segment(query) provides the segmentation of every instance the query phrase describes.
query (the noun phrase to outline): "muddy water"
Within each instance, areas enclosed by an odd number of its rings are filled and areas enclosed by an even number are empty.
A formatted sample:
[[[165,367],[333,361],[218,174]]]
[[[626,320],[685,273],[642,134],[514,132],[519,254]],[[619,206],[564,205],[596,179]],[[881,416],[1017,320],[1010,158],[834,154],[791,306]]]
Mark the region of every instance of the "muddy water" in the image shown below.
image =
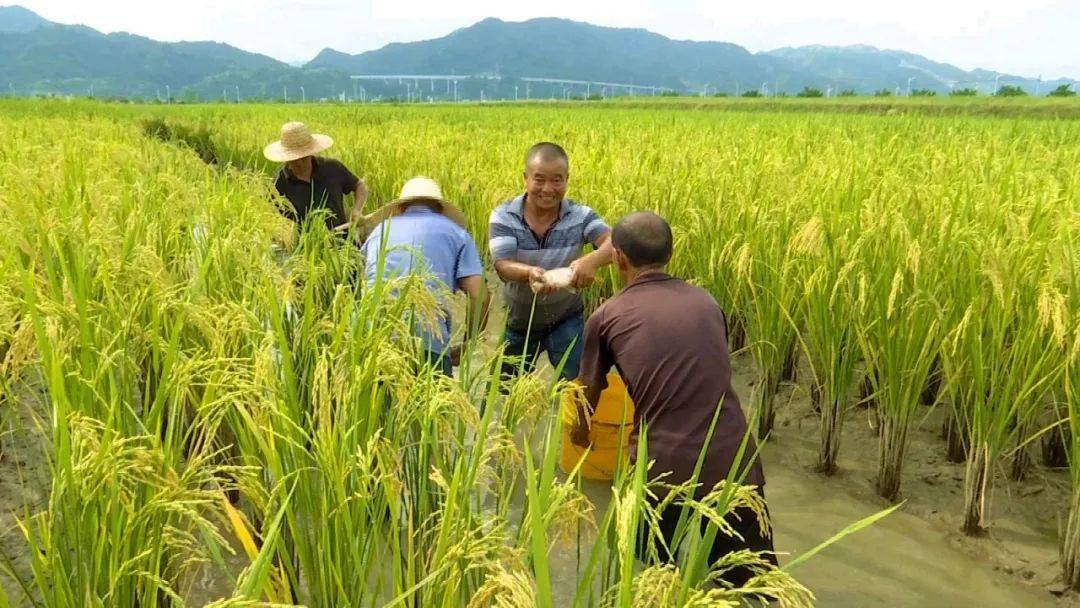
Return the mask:
[[[827,549],[799,567],[793,574],[814,592],[821,606],[858,607],[976,606],[988,608],[1055,606],[1054,598],[1047,592],[1018,586],[992,570],[988,564],[954,547],[936,526],[904,511],[898,512]],[[877,512],[883,505],[868,497],[869,491],[856,495],[808,472],[772,465],[771,451],[766,451],[765,464],[768,472],[767,497],[774,518],[777,550],[797,554],[811,548],[852,522]]]
[[[924,419],[912,430],[902,489],[908,502],[901,509],[878,523],[838,542],[799,567],[792,573],[815,593],[821,607],[913,607],[978,606],[983,608],[1077,606],[1076,600],[1057,599],[1043,587],[1058,574],[1055,529],[1046,523],[1055,518],[1063,495],[1060,480],[1050,477],[1030,482],[1040,491],[1026,498],[1014,490],[995,492],[991,536],[972,540],[958,533],[961,509],[963,465],[945,464],[936,432],[937,417],[945,413],[926,410]],[[812,412],[807,391],[789,386],[782,389],[776,429],[762,453],[767,478],[766,495],[774,521],[776,550],[795,555],[812,548],[848,525],[889,506],[876,496],[871,483],[876,473],[877,439],[869,424],[866,410],[849,410],[840,451],[840,472],[831,479],[812,472],[817,446],[817,416]],[[748,403],[754,375],[752,362],[746,357],[734,361],[736,389]],[[994,565],[1032,566],[1037,584],[999,571]]]
[[[956,533],[958,522],[941,514],[959,513],[958,480],[963,466],[934,463],[934,432],[914,432],[904,482],[909,502],[901,511],[823,551],[793,573],[818,596],[818,605],[828,607],[1045,607],[1080,606],[1076,599],[1057,599],[1045,590],[1057,574],[1055,528],[1056,516],[1064,506],[1060,475],[1045,474],[1019,488],[1006,487],[995,495],[995,528],[988,539],[964,539]],[[764,449],[768,502],[774,518],[777,551],[799,555],[853,522],[888,506],[874,497],[870,482],[874,467],[876,441],[857,412],[853,413],[845,430],[838,476],[828,479],[809,471],[814,458],[816,425],[805,394],[786,387],[774,437]],[[8,417],[0,462],[0,548],[14,555],[17,568],[27,574],[26,554],[14,528],[14,514],[25,507],[40,508],[47,498],[47,469],[31,418],[22,410]],[[586,537],[580,548],[572,544],[554,547],[551,558],[556,604],[567,607],[574,594],[579,554],[586,559],[592,540]],[[204,571],[189,595],[192,607],[228,594],[244,560],[238,558],[230,576]],[[748,403],[753,375],[752,362],[746,357],[734,361],[736,389]],[[584,488],[600,515],[610,502],[610,486],[589,481]],[[1031,581],[1001,572],[1001,564],[1030,567]],[[39,395],[27,395],[27,404]],[[12,593],[16,607],[22,602]]]
[[[1059,599],[1045,589],[1058,574],[1055,526],[1051,525],[1064,505],[1063,475],[1046,472],[1025,488],[1003,488],[995,494],[995,517],[989,538],[969,539],[958,533],[963,465],[945,464],[933,455],[939,452],[934,418],[913,429],[905,480],[908,503],[900,510],[872,526],[843,539],[796,568],[793,574],[815,594],[819,606],[846,608],[885,607],[1078,607],[1080,603],[1075,597]],[[762,450],[767,480],[766,493],[774,524],[776,550],[783,553],[781,563],[820,544],[847,526],[890,506],[876,497],[871,484],[876,464],[876,438],[866,424],[865,411],[851,411],[841,448],[840,473],[830,478],[811,472],[816,455],[816,416],[811,411],[807,393],[789,386],[782,389],[782,404],[773,438]],[[557,547],[552,556],[553,571],[560,578],[555,587],[556,598],[568,603],[572,597],[578,547]],[[753,363],[748,357],[734,360],[736,390],[748,403],[754,376]],[[588,481],[583,488],[601,514],[610,502],[610,485]],[[1030,580],[1000,571],[1028,569]],[[585,559],[590,545],[586,542],[579,550]]]
[[[1017,585],[989,568],[987,563],[953,547],[937,527],[916,516],[900,511],[871,527],[846,538],[798,567],[794,575],[816,594],[819,606],[844,608],[968,606],[985,608],[1046,607],[1060,606],[1049,593]],[[836,488],[829,481],[809,473],[771,465],[773,458],[766,451],[765,460],[768,475],[767,498],[774,519],[776,550],[795,555],[812,548],[849,524],[881,510],[882,504]],[[567,606],[574,594],[573,579],[578,557],[575,546],[557,547],[551,557],[553,571],[558,578],[554,591],[557,600]],[[607,505],[611,491],[607,484],[589,481],[584,489],[601,513]],[[587,559],[588,542],[582,548],[582,560]]]

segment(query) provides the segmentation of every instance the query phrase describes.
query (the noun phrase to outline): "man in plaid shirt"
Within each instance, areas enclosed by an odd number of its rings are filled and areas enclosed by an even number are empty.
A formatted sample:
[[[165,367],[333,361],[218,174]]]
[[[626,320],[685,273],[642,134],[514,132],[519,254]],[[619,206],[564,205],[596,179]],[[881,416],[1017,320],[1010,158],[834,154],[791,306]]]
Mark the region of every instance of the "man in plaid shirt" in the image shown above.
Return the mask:
[[[489,225],[489,249],[497,272],[503,282],[503,299],[508,311],[505,335],[507,356],[524,358],[524,371],[531,370],[541,352],[546,351],[553,366],[558,367],[562,362],[561,376],[568,380],[577,377],[582,347],[584,301],[577,292],[558,289],[544,281],[544,271],[568,266],[572,272],[571,285],[575,288],[586,287],[594,281],[597,269],[611,262],[610,229],[600,216],[590,208],[565,197],[569,175],[569,159],[563,148],[551,142],[540,142],[526,153],[524,177],[525,193],[498,206],[491,214]],[[520,368],[512,362],[503,366],[503,376],[513,376]],[[593,250],[585,255],[585,244],[592,244]]]

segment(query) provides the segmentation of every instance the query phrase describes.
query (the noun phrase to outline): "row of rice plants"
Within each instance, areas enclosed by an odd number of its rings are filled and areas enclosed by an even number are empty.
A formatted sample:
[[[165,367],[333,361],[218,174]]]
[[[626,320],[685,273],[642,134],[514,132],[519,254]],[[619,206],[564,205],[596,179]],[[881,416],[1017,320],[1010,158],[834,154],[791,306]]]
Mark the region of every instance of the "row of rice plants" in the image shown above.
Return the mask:
[[[355,283],[356,251],[312,223],[296,239],[266,201],[266,184],[247,171],[203,166],[191,153],[139,137],[138,124],[73,115],[41,120],[4,145],[3,257],[10,266],[3,288],[30,334],[27,358],[40,369],[50,406],[41,423],[53,481],[48,505],[21,518],[33,571],[19,590],[5,589],[39,606],[182,606],[208,572],[229,582],[219,605],[290,604],[315,606],[550,605],[565,598],[576,606],[623,605],[662,596],[665,605],[731,604],[758,592],[786,606],[810,606],[813,596],[786,572],[772,569],[753,553],[732,558],[756,567],[760,574],[742,591],[713,586],[696,534],[686,534],[688,568],[635,568],[632,554],[639,523],[646,523],[644,460],[614,483],[615,502],[597,519],[570,477],[555,476],[559,419],[546,415],[559,390],[530,375],[518,380],[502,397],[488,364],[454,382],[423,368],[407,334],[411,318],[436,315],[434,301],[419,280],[397,281],[360,289]],[[548,556],[579,524],[594,531],[581,568],[569,585],[552,576]],[[670,500],[684,504],[691,522],[713,520],[750,499],[734,484],[701,502],[675,491]],[[244,551],[246,568],[235,573],[227,555]],[[539,456],[525,447],[539,433]],[[47,161],[56,169],[43,175],[35,170]],[[524,508],[516,510],[516,494],[524,489]],[[4,382],[31,381],[11,374]]]

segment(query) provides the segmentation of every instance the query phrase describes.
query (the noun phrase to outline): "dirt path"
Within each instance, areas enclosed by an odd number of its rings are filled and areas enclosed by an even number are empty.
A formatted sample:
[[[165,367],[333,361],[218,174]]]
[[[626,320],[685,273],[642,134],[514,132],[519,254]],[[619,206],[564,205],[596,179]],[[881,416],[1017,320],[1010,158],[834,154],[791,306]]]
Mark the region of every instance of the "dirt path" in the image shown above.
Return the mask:
[[[25,580],[31,575],[30,565],[23,535],[17,524],[27,510],[33,511],[45,507],[48,500],[50,474],[44,448],[45,442],[35,420],[35,412],[43,411],[42,394],[30,386],[22,386],[15,401],[0,403],[0,560],[6,563],[6,556],[17,574]],[[4,568],[0,567],[0,584],[7,592],[15,607],[22,606],[22,592],[17,590],[17,583],[3,573]]]

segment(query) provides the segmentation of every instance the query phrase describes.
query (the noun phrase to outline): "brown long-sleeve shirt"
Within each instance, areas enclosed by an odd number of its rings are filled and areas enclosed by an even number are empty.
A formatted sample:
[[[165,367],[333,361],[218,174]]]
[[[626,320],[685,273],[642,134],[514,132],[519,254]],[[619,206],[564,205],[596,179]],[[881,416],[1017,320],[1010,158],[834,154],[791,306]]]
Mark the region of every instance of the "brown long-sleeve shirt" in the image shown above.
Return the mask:
[[[646,428],[648,457],[655,461],[649,478],[671,471],[665,482],[678,483],[689,480],[706,441],[710,425],[718,405],[721,409],[699,478],[699,495],[707,492],[725,478],[735,479],[745,470],[744,484],[763,486],[765,479],[759,459],[752,460],[757,448],[751,436],[746,444],[742,466],[732,469],[748,426],[732,384],[726,322],[722,311],[708,292],[658,270],[644,273],[594,313],[586,325],[579,380],[592,389],[606,389],[606,375],[613,365],[624,381],[635,406],[635,427],[632,442],[636,444],[640,430]]]

